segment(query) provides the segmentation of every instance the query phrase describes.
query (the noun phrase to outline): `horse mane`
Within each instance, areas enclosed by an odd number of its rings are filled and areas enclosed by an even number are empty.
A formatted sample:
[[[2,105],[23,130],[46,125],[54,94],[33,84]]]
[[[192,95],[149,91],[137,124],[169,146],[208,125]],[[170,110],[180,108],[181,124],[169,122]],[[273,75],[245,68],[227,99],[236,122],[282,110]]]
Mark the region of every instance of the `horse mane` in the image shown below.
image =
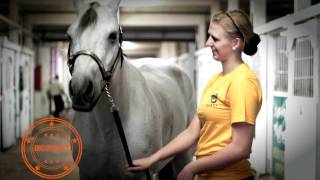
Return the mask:
[[[90,7],[84,14],[81,18],[79,26],[79,30],[78,28],[80,34],[88,27],[91,25],[95,24],[97,22],[98,16],[96,11],[95,8],[100,6],[101,5],[97,2],[92,2],[91,4],[90,2]]]

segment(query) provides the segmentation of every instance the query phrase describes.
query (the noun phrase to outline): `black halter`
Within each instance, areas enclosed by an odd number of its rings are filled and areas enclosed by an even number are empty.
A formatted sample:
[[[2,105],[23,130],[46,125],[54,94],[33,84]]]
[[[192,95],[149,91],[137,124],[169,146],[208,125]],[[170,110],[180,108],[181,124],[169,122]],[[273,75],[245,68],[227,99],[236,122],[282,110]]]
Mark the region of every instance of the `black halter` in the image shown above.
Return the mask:
[[[112,65],[109,71],[106,71],[102,62],[100,58],[94,53],[90,51],[86,50],[80,50],[73,54],[71,54],[70,49],[71,43],[69,44],[68,53],[68,65],[70,73],[72,76],[74,65],[74,64],[77,58],[82,55],[88,56],[94,60],[97,64],[101,73],[103,80],[107,83],[109,83],[111,80],[112,75],[115,69],[118,62],[119,56],[120,58],[121,64],[121,68],[124,59],[124,55],[123,51],[121,47],[122,43],[122,30],[120,26],[119,27],[119,47],[117,55],[113,61]]]
[[[82,55],[88,56],[92,58],[97,64],[101,73],[103,80],[105,83],[98,98],[97,99],[88,110],[92,109],[95,105],[100,97],[103,91],[106,90],[110,103],[112,103],[111,110],[110,110],[113,116],[119,133],[124,150],[127,161],[130,167],[133,167],[132,159],[130,153],[121,121],[118,109],[115,106],[113,102],[113,98],[108,90],[108,86],[110,85],[111,79],[115,69],[118,62],[119,57],[120,57],[121,64],[121,68],[125,56],[123,52],[121,47],[122,43],[122,30],[120,26],[119,27],[119,49],[117,55],[113,61],[110,71],[106,71],[102,62],[100,58],[94,53],[90,51],[86,50],[81,50],[71,55],[70,50],[70,46],[71,42],[69,45],[68,52],[68,63],[70,74],[72,75],[74,64],[77,58]],[[147,179],[147,180],[151,180],[151,176],[149,171],[148,168],[145,172]]]

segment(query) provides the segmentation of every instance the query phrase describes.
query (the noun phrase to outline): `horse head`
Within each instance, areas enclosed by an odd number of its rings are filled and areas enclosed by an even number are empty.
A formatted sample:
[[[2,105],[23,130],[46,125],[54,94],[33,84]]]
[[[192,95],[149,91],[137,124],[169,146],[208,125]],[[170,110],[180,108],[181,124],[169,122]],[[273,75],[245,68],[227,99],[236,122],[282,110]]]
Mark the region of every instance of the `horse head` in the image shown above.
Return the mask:
[[[120,27],[118,22],[117,13],[120,1],[121,0],[103,0],[90,2],[85,0],[75,0],[75,4],[77,13],[77,18],[67,31],[67,37],[69,38],[68,61],[69,69],[72,77],[69,83],[69,90],[72,102],[73,108],[79,111],[91,111],[97,102],[102,91],[105,86],[107,81],[111,76],[112,72],[117,64],[118,60],[122,59],[122,53],[121,46],[122,36]]]

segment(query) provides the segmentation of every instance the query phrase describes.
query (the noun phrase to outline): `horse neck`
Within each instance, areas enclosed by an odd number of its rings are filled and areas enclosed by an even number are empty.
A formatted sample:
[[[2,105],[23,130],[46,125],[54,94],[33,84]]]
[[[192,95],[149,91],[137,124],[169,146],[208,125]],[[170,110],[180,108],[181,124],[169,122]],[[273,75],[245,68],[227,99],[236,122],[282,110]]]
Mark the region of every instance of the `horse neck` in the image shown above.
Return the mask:
[[[111,88],[111,93],[114,99],[116,104],[121,108],[121,111],[128,112],[128,109],[130,104],[137,96],[138,98],[137,93],[139,93],[139,90],[144,87],[144,79],[140,71],[131,63],[127,60],[124,60],[122,66],[118,64],[112,78],[111,85],[110,90]]]
[[[139,79],[135,77],[142,77],[140,72],[131,63],[126,60],[124,60],[121,66],[119,61],[113,73],[109,90],[116,106],[119,108],[119,112],[124,128],[127,121],[130,108],[130,100],[132,96],[132,91],[133,93],[136,86],[137,82],[133,82],[138,80],[131,80],[133,79]],[[110,139],[110,137],[114,137],[114,138],[118,137],[117,129],[115,128],[114,117],[110,112],[111,104],[107,96],[106,92],[103,92],[98,101],[95,107],[92,112],[90,112],[91,116],[90,117],[96,121],[97,125],[98,131],[102,132],[105,139]]]

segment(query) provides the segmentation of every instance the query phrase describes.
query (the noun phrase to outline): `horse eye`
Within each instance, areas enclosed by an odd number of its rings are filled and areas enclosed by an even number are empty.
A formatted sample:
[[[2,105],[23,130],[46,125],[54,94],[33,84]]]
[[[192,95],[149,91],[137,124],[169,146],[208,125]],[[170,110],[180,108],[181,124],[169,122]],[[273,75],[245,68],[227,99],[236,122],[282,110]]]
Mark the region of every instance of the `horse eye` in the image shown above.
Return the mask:
[[[108,39],[114,42],[117,40],[117,36],[116,32],[112,32],[112,34],[111,32],[108,38],[110,38]]]

